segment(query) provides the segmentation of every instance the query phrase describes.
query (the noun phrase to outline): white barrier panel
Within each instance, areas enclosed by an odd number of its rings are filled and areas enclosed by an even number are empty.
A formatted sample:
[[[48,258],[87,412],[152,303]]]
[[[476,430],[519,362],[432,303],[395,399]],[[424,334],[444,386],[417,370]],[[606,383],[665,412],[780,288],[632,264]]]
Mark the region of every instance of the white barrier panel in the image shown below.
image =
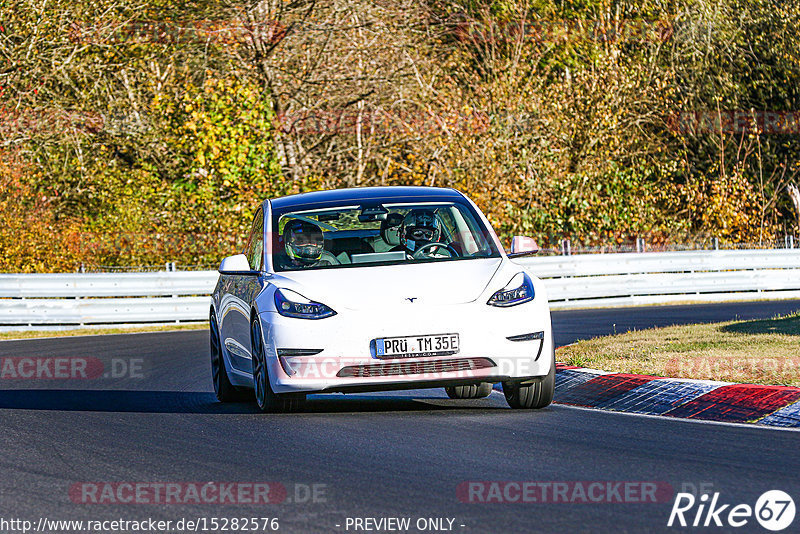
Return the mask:
[[[579,308],[594,308],[653,305],[687,303],[712,303],[738,301],[763,300],[800,299],[800,290],[795,291],[789,291],[766,293],[704,293],[681,296],[671,295],[655,295],[573,300],[569,301],[563,300],[550,303],[552,310]]]
[[[533,256],[521,258],[515,261],[528,268],[531,273],[543,278],[574,276],[595,276],[600,275],[711,271],[774,269],[800,268],[800,249],[779,249],[775,250],[756,250],[694,251],[655,253],[631,253],[591,254],[567,256]]]
[[[21,297],[25,298],[48,297],[112,297],[178,295],[208,295],[214,290],[218,277],[217,271],[178,271],[172,272],[57,274],[0,274],[0,297]]]
[[[103,324],[146,322],[151,323],[168,323],[204,320],[208,318],[210,306],[210,297],[197,297],[74,299],[17,299],[0,301],[0,324],[11,325]]]
[[[674,295],[686,297],[706,293],[763,292],[783,291],[800,289],[800,269],[771,270],[680,273],[665,273],[622,275],[590,276],[571,278],[553,278],[544,280],[550,301],[656,295]]]
[[[800,250],[700,251],[660,253],[625,253],[521,258],[515,261],[532,274],[544,279],[552,308],[613,306],[690,301],[714,301],[768,298],[800,298]],[[208,296],[215,286],[218,276],[217,271],[180,271],[176,272],[76,274],[0,274],[0,326],[177,322],[206,320],[210,303]]]

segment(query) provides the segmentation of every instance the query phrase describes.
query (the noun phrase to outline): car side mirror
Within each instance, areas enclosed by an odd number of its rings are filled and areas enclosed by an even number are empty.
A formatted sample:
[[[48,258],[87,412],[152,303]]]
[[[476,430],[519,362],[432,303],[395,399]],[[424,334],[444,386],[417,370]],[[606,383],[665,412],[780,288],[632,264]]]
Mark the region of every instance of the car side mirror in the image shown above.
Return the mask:
[[[238,254],[233,256],[225,257],[222,261],[218,270],[220,274],[235,275],[254,275],[259,273],[251,269],[247,257],[243,254]]]
[[[539,246],[533,238],[522,236],[513,236],[511,244],[511,250],[508,256],[513,257],[529,255],[535,254],[539,252]]]

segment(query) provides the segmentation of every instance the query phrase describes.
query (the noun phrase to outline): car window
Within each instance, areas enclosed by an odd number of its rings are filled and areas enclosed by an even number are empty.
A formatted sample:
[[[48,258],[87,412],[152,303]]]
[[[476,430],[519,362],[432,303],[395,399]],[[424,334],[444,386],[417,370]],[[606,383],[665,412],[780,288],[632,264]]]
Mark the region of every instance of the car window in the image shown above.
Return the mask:
[[[438,261],[452,261],[499,256],[490,233],[472,207],[465,203],[455,201],[431,203],[395,203],[379,205],[346,206],[313,210],[274,212],[273,228],[277,230],[272,240],[274,267],[276,271],[398,264]]]
[[[263,210],[259,209],[254,218],[250,235],[246,249],[246,254],[251,269],[256,270],[261,270],[263,262],[263,253],[264,249],[263,230]]]

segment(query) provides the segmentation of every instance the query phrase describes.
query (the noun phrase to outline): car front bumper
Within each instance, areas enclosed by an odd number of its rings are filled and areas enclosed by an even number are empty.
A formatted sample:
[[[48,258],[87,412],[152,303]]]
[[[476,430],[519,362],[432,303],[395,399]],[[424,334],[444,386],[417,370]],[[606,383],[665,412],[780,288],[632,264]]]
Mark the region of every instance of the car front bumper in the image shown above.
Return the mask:
[[[432,387],[482,382],[533,380],[548,374],[552,363],[553,340],[549,308],[546,301],[534,301],[510,308],[496,308],[480,303],[439,306],[408,306],[386,310],[346,310],[326,319],[308,320],[284,317],[272,311],[260,314],[272,388],[277,393],[339,391],[372,391]],[[459,333],[460,349],[456,355],[385,359],[374,357],[370,342],[377,338]]]

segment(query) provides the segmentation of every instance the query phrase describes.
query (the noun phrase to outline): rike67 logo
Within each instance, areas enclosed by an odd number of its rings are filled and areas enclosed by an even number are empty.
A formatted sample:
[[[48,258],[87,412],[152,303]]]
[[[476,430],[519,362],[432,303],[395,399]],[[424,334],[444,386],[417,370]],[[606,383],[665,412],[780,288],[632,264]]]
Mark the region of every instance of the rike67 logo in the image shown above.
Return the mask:
[[[692,493],[678,493],[672,507],[667,526],[693,527],[726,526],[737,528],[747,525],[754,518],[764,528],[771,531],[782,531],[792,524],[796,511],[795,504],[791,496],[780,490],[770,490],[759,496],[753,508],[748,504],[724,504],[720,502],[720,492],[715,492],[711,497],[704,493],[698,499]]]

